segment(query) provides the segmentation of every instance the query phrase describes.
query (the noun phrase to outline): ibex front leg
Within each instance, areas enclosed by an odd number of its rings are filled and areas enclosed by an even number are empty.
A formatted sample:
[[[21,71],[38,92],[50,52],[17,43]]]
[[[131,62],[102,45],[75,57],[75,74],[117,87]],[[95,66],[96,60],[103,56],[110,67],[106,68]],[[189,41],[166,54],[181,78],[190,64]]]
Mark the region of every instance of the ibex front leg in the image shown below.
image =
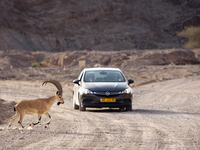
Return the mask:
[[[49,122],[45,125],[45,128],[47,128],[51,121],[52,120],[50,114],[48,113],[44,114],[49,118]]]
[[[30,124],[30,126],[36,125],[40,123],[41,122],[41,118],[42,114],[38,114],[38,121],[39,122]]]

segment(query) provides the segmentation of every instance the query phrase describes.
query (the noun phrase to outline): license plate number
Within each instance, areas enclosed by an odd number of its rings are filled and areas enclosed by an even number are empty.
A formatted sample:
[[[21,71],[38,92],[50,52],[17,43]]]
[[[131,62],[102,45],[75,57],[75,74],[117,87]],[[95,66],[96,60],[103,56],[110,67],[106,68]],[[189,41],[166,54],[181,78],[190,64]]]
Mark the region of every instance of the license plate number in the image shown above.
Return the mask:
[[[116,99],[114,98],[102,98],[101,97],[100,102],[116,102]]]

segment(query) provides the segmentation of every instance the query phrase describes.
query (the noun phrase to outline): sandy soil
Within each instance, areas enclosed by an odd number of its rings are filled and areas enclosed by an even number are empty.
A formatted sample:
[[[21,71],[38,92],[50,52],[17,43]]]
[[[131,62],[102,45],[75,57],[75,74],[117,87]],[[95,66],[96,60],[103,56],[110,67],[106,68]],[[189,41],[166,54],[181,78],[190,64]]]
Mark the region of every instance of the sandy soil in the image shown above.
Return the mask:
[[[153,66],[141,68],[141,72],[137,72],[138,76],[144,74],[147,78],[142,79],[148,79],[146,83],[142,82],[138,85],[138,79],[133,87],[134,94],[133,99],[133,112],[120,111],[117,109],[89,109],[85,112],[81,112],[72,108],[72,89],[71,78],[61,79],[62,86],[63,85],[65,104],[58,106],[54,104],[50,111],[50,113],[53,119],[48,129],[43,128],[48,120],[44,115],[40,125],[34,126],[32,130],[27,129],[29,124],[37,121],[37,115],[33,116],[27,115],[23,121],[24,129],[21,129],[16,120],[13,123],[11,129],[7,129],[8,119],[15,113],[8,114],[6,119],[2,120],[2,124],[0,124],[0,149],[76,149],[138,149],[150,149],[148,150],[165,149],[186,149],[195,150],[200,149],[200,124],[199,120],[200,115],[199,102],[200,95],[199,91],[200,87],[199,65],[194,66],[177,66],[170,70],[161,68],[161,66]],[[56,91],[55,87],[50,84],[42,86],[42,81],[36,80],[30,80],[26,79],[22,80],[0,80],[0,99],[6,100],[6,102],[18,102],[23,99],[33,99],[51,96]],[[153,78],[158,79],[159,73],[172,78],[163,80],[154,80]],[[130,77],[134,74],[134,70],[130,71],[124,70],[126,75]],[[177,71],[179,71],[180,76],[179,77]],[[9,109],[14,109],[10,107]]]

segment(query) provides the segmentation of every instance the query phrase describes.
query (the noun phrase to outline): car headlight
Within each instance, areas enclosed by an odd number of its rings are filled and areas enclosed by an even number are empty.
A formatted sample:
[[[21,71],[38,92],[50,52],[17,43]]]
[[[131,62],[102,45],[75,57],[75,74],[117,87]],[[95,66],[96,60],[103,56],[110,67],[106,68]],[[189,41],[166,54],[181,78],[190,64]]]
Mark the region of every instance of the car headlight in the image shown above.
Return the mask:
[[[87,89],[81,89],[80,92],[82,94],[93,94],[93,92]]]
[[[130,88],[128,88],[123,91],[121,92],[127,94],[132,94],[132,89]]]

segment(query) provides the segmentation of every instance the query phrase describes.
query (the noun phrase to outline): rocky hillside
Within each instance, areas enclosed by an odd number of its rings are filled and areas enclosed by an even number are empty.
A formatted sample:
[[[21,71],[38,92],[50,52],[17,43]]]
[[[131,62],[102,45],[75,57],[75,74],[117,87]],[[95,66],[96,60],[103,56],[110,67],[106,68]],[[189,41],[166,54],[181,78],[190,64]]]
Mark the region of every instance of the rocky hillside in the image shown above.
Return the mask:
[[[83,0],[79,1],[69,0],[18,0],[0,0],[0,50],[12,50],[45,51],[56,51],[58,52],[70,50],[118,50],[141,49],[147,49],[180,48],[185,41],[186,40],[176,36],[176,32],[185,28],[183,27],[194,25],[200,25],[200,2],[197,0],[94,0]]]
[[[147,50],[139,51],[135,50],[113,51],[105,52],[107,51],[75,51],[57,52],[59,53],[53,52],[39,52],[17,51],[13,50],[9,51],[0,51],[0,70],[5,70],[15,68],[43,67],[55,66],[62,67],[66,67],[70,68],[79,67],[79,61],[85,61],[85,67],[93,67],[97,66],[108,67],[134,67],[154,65],[192,65],[200,63],[200,56],[199,54],[200,50],[194,52],[192,51],[181,49],[166,49],[164,50]]]

